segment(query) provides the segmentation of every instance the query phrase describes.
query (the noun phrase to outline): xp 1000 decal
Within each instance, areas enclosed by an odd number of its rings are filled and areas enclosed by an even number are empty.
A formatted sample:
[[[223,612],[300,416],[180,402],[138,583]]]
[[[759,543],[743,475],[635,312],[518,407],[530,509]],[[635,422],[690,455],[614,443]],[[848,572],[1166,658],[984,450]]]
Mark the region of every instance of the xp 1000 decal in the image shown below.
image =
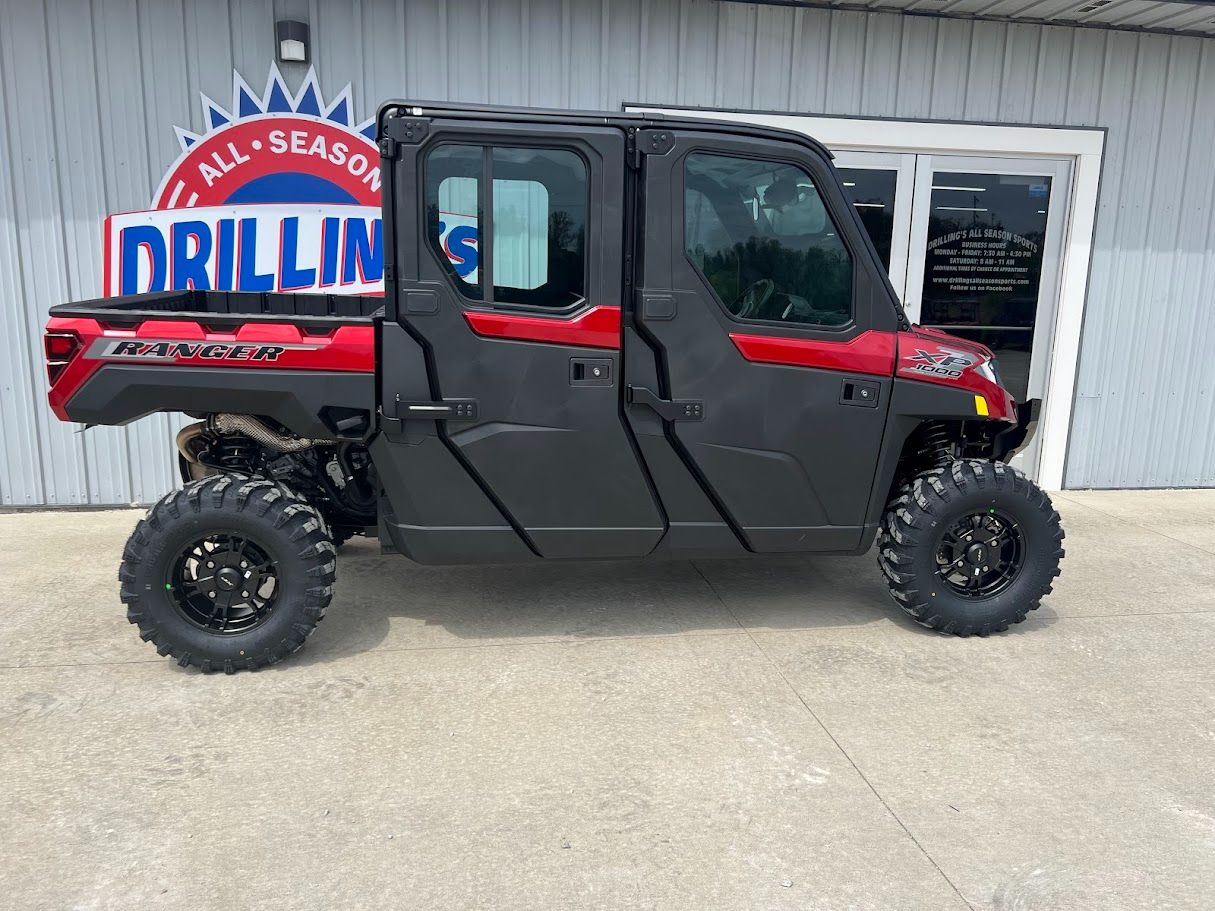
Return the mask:
[[[960,378],[966,368],[971,366],[977,361],[973,355],[941,348],[934,351],[927,351],[921,348],[916,348],[913,354],[906,359],[905,371],[953,379]]]
[[[149,210],[109,215],[104,226],[104,283],[106,296],[188,289],[259,292],[375,293],[383,291],[383,231],[380,206],[381,174],[374,119],[354,121],[350,85],[327,102],[322,95],[312,69],[293,95],[273,64],[263,92],[258,94],[234,71],[231,105],[226,108],[202,94],[203,133],[174,127],[182,152],[163,177]],[[452,260],[461,268],[475,268],[476,224],[455,216],[446,229],[454,230]]]

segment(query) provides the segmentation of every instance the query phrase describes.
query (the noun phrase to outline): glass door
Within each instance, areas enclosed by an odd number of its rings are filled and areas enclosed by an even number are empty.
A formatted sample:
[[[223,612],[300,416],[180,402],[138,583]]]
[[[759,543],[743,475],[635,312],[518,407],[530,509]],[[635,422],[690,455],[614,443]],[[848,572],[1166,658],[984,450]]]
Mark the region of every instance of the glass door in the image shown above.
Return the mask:
[[[1070,162],[1057,160],[1007,159],[920,155],[917,164],[905,302],[911,321],[981,343],[994,350],[1002,381],[1018,401],[1044,397],[1059,283],[1059,270],[1070,181]],[[1037,465],[1036,439],[1013,463],[1032,475]]]
[[[905,299],[908,248],[912,216],[912,202],[916,158],[915,154],[835,151],[835,162],[845,189],[886,267],[896,291]]]

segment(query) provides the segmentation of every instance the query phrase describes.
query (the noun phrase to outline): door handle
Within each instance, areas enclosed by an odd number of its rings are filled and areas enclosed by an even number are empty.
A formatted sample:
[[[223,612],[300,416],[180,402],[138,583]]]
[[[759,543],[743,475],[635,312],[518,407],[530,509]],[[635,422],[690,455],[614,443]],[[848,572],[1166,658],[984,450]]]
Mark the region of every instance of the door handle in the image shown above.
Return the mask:
[[[612,386],[614,382],[612,372],[613,362],[611,358],[572,358],[570,362],[570,386]]]
[[[702,421],[704,416],[704,406],[702,401],[694,400],[670,400],[661,398],[648,388],[629,385],[626,390],[628,404],[650,408],[666,421]]]
[[[880,395],[880,384],[872,381],[854,380],[843,380],[841,389],[840,400],[841,404],[870,408],[876,408],[878,404]]]

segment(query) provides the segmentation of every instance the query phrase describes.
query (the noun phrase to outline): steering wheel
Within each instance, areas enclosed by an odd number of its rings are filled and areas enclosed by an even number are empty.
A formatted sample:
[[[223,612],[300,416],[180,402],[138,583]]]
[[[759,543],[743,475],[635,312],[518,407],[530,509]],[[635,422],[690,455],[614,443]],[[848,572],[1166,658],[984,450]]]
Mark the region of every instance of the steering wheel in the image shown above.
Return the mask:
[[[764,278],[756,281],[747,287],[737,299],[732,309],[735,315],[741,318],[756,318],[775,291],[775,285],[772,280]]]

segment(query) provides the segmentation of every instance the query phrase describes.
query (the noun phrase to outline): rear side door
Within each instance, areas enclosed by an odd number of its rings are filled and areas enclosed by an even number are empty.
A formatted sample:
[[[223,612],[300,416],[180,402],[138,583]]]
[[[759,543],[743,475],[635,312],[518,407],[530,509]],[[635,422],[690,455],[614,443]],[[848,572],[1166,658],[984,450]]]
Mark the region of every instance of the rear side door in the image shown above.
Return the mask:
[[[872,247],[864,238],[825,156],[802,144],[678,128],[640,131],[637,137],[642,185],[640,288],[630,326],[646,344],[630,351],[626,370],[631,382],[649,371],[660,387],[626,389],[629,416],[647,454],[660,433],[744,546],[753,551],[852,550],[862,537],[891,395],[897,320]],[[660,495],[667,501],[663,472],[654,472]],[[669,509],[673,529],[682,518]]]
[[[624,263],[624,134],[618,129],[585,125],[576,130],[544,123],[485,121],[440,115],[400,130],[391,193],[395,199],[396,321],[424,349],[431,401],[404,401],[388,378],[383,389],[384,413],[419,428],[429,420],[432,432],[533,552],[546,557],[614,557],[650,553],[665,530],[664,519],[621,413],[621,311]],[[425,499],[426,477],[397,480],[400,501]],[[452,541],[457,549],[477,535],[435,533],[429,537]],[[394,375],[385,341],[385,378]],[[473,554],[444,554],[441,559],[469,559]],[[404,433],[397,445],[410,446],[410,434]]]

